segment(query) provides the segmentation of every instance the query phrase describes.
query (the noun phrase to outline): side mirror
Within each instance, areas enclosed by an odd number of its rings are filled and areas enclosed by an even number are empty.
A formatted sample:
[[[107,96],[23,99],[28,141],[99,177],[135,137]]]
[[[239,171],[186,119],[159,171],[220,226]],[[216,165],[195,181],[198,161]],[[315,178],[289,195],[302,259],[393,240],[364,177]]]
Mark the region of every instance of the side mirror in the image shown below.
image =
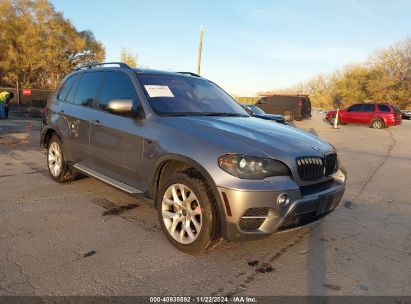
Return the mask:
[[[133,101],[130,99],[114,99],[109,101],[106,105],[106,110],[110,112],[110,113],[124,115],[138,116],[141,114],[140,111],[137,111],[133,110]]]
[[[245,106],[244,109],[250,116],[253,116],[253,111],[247,106]]]

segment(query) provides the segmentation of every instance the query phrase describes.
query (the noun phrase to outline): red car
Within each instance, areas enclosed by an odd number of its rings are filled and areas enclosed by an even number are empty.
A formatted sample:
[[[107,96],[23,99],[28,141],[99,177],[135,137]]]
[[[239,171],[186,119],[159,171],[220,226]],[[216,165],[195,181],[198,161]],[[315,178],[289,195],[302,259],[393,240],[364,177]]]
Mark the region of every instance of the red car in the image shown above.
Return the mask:
[[[379,129],[386,127],[393,126],[401,124],[402,118],[400,110],[395,106],[387,104],[379,103],[374,104],[370,103],[364,103],[362,104],[355,104],[344,110],[339,111],[338,123],[344,124],[348,123],[359,124],[365,124],[371,127]],[[329,111],[326,115],[326,120],[333,124],[335,120],[336,116],[336,111]]]

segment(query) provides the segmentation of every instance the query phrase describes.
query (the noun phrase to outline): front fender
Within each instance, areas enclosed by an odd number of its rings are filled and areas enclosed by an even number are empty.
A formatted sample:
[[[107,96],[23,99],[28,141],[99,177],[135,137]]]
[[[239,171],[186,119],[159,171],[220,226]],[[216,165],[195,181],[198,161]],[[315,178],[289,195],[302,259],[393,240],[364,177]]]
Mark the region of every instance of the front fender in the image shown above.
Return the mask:
[[[148,189],[149,194],[155,201],[158,188],[159,173],[160,173],[162,168],[167,161],[180,161],[186,163],[192,167],[200,173],[205,179],[210,187],[216,201],[219,213],[220,220],[221,224],[221,229],[222,235],[226,238],[227,234],[227,230],[226,211],[219,192],[215,183],[211,176],[206,169],[194,160],[188,157],[182,155],[176,154],[165,154],[158,158],[154,164],[153,168],[155,168],[149,178]]]

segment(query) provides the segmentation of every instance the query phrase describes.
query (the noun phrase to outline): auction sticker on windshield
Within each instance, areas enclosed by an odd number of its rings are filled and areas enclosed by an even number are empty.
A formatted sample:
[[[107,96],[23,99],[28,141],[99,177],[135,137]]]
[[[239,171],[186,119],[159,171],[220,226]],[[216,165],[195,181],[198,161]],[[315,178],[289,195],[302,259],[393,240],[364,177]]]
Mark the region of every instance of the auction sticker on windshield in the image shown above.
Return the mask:
[[[150,97],[150,98],[157,97],[174,97],[173,93],[171,91],[168,86],[154,85],[144,85],[145,88]]]

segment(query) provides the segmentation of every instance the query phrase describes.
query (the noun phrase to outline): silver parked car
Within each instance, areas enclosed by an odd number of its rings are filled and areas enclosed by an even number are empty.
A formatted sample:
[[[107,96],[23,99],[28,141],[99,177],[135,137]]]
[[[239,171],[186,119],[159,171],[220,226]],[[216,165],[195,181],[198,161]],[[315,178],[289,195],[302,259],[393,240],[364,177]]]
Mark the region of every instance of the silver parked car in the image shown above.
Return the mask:
[[[133,69],[124,64],[95,64],[80,68],[68,75],[53,95],[45,110],[41,132],[41,144],[47,148],[47,164],[52,178],[59,183],[74,180],[78,171],[97,178],[130,194],[150,198],[157,211],[163,231],[172,244],[184,252],[198,254],[211,249],[223,238],[230,240],[251,240],[310,223],[326,215],[337,207],[344,193],[346,178],[340,167],[334,147],[309,133],[261,119],[250,117],[235,100],[213,82],[191,73],[175,73],[149,70]]]
[[[401,110],[402,118],[402,119],[406,119],[410,120],[411,118],[411,111],[409,110]]]

